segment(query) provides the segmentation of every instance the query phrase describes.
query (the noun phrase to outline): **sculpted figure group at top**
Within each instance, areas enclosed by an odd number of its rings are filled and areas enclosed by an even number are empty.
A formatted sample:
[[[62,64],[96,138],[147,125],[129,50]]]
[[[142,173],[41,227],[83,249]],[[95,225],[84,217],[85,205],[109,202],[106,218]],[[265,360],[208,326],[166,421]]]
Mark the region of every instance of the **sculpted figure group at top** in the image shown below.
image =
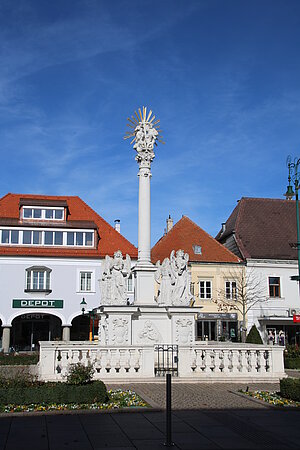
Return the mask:
[[[159,260],[156,264],[157,270],[155,275],[155,279],[160,286],[159,287],[158,295],[156,299],[158,304],[161,305],[188,306],[193,298],[193,296],[190,291],[190,275],[188,269],[188,265],[189,255],[180,249],[175,253],[174,249],[171,253],[170,258],[165,258],[161,265]]]
[[[102,271],[101,286],[101,291],[102,304],[109,305],[127,305],[127,280],[130,275],[131,271],[131,260],[129,255],[126,255],[126,259],[124,261],[122,253],[119,249],[114,254],[113,258],[106,256],[104,266]]]

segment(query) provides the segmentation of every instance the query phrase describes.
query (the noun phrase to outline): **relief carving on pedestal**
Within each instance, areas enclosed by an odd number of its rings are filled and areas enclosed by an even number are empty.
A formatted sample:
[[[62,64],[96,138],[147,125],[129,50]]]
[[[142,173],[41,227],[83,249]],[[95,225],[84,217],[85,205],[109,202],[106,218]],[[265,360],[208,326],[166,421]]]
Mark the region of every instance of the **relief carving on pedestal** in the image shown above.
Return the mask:
[[[128,343],[128,322],[129,324],[128,318],[116,317],[112,320],[113,327],[112,334],[112,342],[115,344],[124,344]]]
[[[187,318],[181,318],[176,320],[176,341],[180,344],[187,345],[193,342],[193,338],[192,327],[193,323],[191,319]]]
[[[155,325],[149,320],[147,320],[144,325],[143,329],[140,331],[138,336],[140,341],[145,343],[146,342],[160,342],[162,339],[160,334]]]

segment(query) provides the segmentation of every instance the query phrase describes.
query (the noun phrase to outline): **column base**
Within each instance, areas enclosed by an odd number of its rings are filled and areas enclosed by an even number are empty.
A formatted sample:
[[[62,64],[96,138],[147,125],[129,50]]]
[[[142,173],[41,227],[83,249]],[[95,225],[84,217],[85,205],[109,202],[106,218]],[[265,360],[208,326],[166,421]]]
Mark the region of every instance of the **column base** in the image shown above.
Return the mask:
[[[155,266],[148,262],[144,264],[138,264],[132,269],[135,279],[135,291],[134,306],[143,305],[158,306],[154,298],[155,294],[155,282],[154,275],[157,269]]]

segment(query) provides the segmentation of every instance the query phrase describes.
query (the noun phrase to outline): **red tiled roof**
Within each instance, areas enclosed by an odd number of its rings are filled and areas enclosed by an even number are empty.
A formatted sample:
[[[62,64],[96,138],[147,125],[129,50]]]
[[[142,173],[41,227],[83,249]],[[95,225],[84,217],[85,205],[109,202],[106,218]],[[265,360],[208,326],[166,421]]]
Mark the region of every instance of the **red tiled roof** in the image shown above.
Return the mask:
[[[81,199],[77,196],[57,196],[13,194],[9,193],[0,199],[0,218],[12,219],[12,224],[19,219],[19,203],[21,198],[25,199],[53,201],[66,201],[68,206],[69,213],[67,219],[67,223],[73,224],[80,222],[93,222],[97,225],[99,237],[99,241],[96,249],[84,248],[48,247],[40,247],[4,246],[0,245],[0,255],[43,256],[95,258],[101,258],[108,254],[112,256],[115,251],[121,250],[124,255],[128,254],[133,258],[137,258],[137,248],[119,233]],[[22,222],[17,222],[14,226],[21,226]],[[35,221],[32,226],[38,226]]]
[[[234,233],[236,242],[239,249],[244,258],[257,258],[297,260],[297,250],[291,248],[290,243],[297,243],[296,220],[296,208],[295,201],[290,201],[283,199],[251,198],[242,197],[226,222],[224,234],[221,230],[216,237],[220,242],[224,243],[228,237]]]
[[[186,216],[183,216],[166,235],[165,235],[156,243],[152,249],[152,260],[155,264],[158,260],[163,261],[164,258],[169,257],[172,250],[182,249],[189,254],[189,260],[192,262],[210,262],[233,263],[241,262],[239,258],[228,250],[200,227]],[[194,244],[200,246],[202,251],[201,254],[195,254],[193,248]]]

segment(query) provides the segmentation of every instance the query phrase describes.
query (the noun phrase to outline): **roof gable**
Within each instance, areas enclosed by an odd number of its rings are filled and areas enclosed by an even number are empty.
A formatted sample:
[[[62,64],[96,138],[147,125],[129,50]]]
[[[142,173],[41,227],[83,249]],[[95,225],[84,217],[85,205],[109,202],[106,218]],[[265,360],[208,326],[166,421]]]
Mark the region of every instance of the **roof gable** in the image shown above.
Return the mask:
[[[190,219],[186,216],[183,216],[166,235],[165,235],[156,243],[152,249],[152,260],[155,264],[159,260],[169,257],[172,250],[182,249],[189,254],[189,260],[193,262],[212,262],[233,263],[237,263],[241,260],[232,253]],[[194,250],[195,245],[201,247],[201,254],[196,254]]]

